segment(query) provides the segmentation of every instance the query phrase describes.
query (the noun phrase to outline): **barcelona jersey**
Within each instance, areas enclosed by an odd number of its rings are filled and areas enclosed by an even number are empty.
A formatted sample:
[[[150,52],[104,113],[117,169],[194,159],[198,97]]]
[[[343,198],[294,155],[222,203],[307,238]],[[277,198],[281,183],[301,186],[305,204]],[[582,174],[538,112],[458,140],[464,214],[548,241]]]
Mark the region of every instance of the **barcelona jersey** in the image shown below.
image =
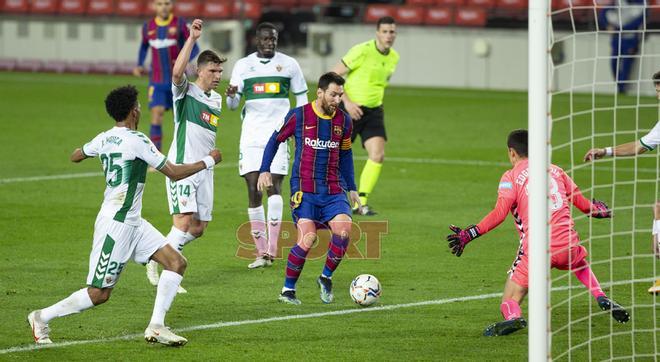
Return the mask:
[[[337,194],[345,192],[344,185],[351,191],[356,190],[354,179],[353,161],[351,147],[352,122],[347,113],[338,108],[332,116],[326,116],[316,108],[315,101],[303,106],[293,109],[286,115],[283,125],[273,133],[264,152],[260,172],[268,172],[278,145],[291,137],[295,137],[295,146],[294,160],[290,183],[292,195],[300,190],[305,193],[326,194]]]
[[[150,84],[157,85],[166,84],[169,89],[172,77],[172,69],[180,50],[189,36],[189,31],[184,19],[170,14],[170,17],[166,20],[155,18],[145,23],[142,29],[142,41],[139,54],[138,65],[142,66],[146,58],[148,50],[151,49],[151,61]],[[191,54],[191,60],[200,52],[196,44]]]

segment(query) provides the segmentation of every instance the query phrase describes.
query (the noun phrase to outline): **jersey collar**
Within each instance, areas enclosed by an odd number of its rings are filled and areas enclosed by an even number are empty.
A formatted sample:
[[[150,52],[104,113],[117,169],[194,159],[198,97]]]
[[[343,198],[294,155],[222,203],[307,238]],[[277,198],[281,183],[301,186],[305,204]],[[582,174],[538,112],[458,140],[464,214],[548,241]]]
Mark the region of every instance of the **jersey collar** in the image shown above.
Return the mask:
[[[318,111],[316,107],[316,100],[315,100],[311,102],[312,108],[314,112],[319,118],[326,119],[332,119],[334,116],[336,112],[329,116],[324,114],[323,113]]]
[[[166,26],[170,24],[173,18],[173,14],[170,14],[168,18],[166,20],[162,20],[158,17],[155,17],[154,19],[157,26]]]

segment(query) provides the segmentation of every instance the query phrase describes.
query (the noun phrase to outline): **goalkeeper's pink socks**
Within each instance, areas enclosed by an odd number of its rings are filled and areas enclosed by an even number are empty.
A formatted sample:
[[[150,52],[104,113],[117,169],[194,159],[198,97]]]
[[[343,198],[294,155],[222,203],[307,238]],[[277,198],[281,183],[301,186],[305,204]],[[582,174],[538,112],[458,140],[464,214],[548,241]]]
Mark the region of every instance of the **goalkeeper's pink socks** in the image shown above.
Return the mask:
[[[520,318],[522,314],[521,309],[519,305],[515,300],[511,299],[506,299],[501,303],[500,308],[501,313],[505,320],[509,320],[517,318]]]
[[[583,260],[583,261],[576,266],[576,270],[573,271],[578,280],[584,285],[588,288],[593,297],[597,299],[597,298],[602,296],[606,296],[602,290],[598,281],[587,262]]]

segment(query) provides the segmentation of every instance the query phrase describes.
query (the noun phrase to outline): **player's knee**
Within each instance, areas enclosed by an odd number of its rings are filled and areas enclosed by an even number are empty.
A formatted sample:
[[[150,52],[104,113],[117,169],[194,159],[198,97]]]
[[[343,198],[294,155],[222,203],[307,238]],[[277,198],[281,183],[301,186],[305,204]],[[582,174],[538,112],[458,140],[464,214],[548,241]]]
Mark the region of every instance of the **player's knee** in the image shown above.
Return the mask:
[[[110,288],[98,288],[90,287],[89,289],[88,287],[88,292],[90,299],[95,306],[102,304],[108,301],[110,297],[112,289]]]
[[[204,234],[205,230],[205,226],[203,225],[200,225],[196,226],[191,226],[188,231],[190,234],[196,238],[199,238]]]
[[[379,151],[373,152],[370,156],[369,154],[369,159],[370,159],[374,162],[379,163],[383,163],[384,161],[384,154],[385,156],[384,149],[383,151]]]
[[[303,236],[301,242],[303,247],[307,250],[311,249],[317,239],[317,234],[314,232],[309,232]]]
[[[657,200],[655,204],[654,212],[655,216],[655,220],[660,219],[660,200]]]
[[[187,267],[187,260],[182,254],[178,254],[178,256],[174,258],[173,259],[170,264],[170,269],[175,272],[181,275],[183,275]]]
[[[338,228],[335,232],[335,234],[339,236],[340,238],[344,240],[349,239],[350,235],[351,229],[350,225],[349,225],[345,227],[343,226]]]

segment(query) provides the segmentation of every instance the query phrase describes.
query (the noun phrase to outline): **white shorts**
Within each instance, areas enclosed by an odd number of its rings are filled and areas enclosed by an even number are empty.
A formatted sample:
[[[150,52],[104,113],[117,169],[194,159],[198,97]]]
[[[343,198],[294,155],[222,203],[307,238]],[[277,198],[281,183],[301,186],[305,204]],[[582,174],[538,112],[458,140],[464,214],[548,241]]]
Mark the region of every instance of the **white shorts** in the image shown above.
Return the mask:
[[[258,172],[260,168],[265,147],[259,147],[253,146],[245,147],[241,146],[240,150],[238,166],[239,166],[239,175],[243,176],[248,173],[253,172]],[[287,175],[289,167],[289,156],[287,143],[281,143],[271,165],[270,171],[274,174],[283,175]]]
[[[146,264],[155,252],[167,244],[166,238],[146,220],[141,219],[138,226],[126,224],[101,215],[96,218],[92,249],[89,260],[89,270],[87,278],[87,285],[98,288],[114,287],[128,260],[131,259],[138,263]]]
[[[173,181],[167,178],[166,183],[168,202],[170,214],[176,214],[193,213],[195,218],[201,221],[212,221],[212,214],[214,193],[213,182],[213,169],[206,169],[184,179],[177,181]]]

